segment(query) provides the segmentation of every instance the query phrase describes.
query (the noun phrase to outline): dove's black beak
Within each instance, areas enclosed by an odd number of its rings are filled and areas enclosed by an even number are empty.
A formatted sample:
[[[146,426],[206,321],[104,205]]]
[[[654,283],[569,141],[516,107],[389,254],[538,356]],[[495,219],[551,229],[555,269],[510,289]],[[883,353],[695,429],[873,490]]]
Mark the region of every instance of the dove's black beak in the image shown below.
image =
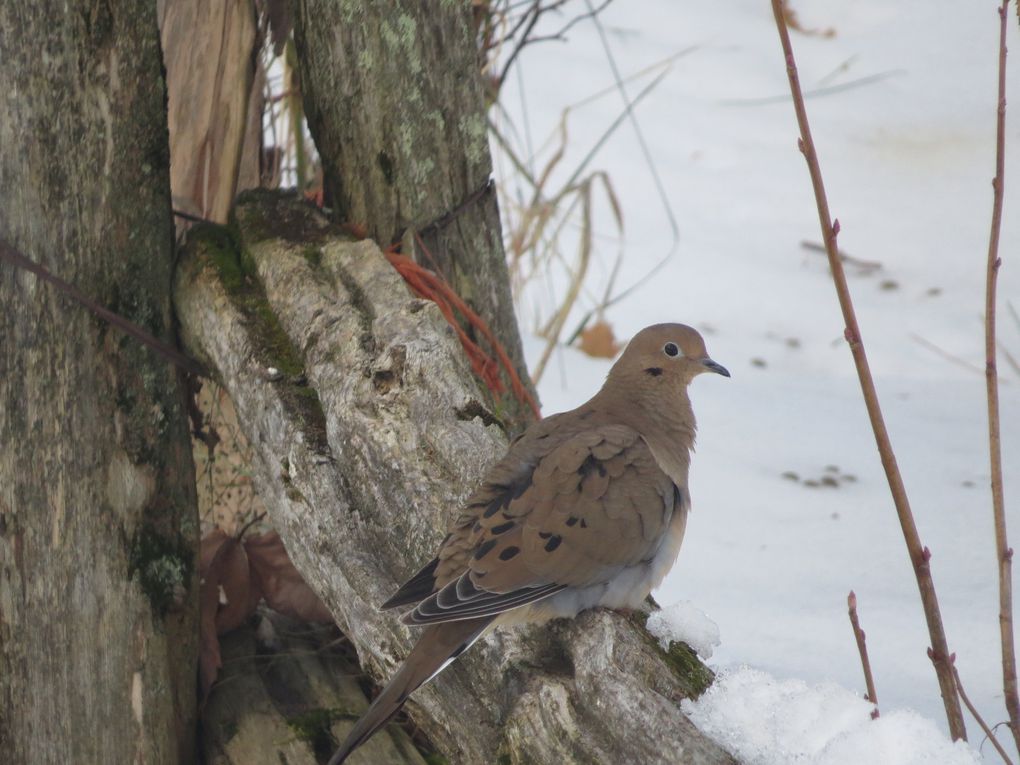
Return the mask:
[[[707,370],[727,377],[731,377],[730,373],[725,367],[709,358],[705,358],[700,362]]]

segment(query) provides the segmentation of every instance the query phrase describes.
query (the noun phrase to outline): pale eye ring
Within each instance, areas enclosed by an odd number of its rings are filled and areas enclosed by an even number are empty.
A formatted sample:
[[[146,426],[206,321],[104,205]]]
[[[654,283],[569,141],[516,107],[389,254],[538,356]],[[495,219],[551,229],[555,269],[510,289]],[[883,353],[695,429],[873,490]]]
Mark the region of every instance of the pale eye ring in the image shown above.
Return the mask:
[[[676,357],[679,353],[679,348],[675,343],[671,342],[667,342],[663,347],[663,352],[668,356],[672,357]]]

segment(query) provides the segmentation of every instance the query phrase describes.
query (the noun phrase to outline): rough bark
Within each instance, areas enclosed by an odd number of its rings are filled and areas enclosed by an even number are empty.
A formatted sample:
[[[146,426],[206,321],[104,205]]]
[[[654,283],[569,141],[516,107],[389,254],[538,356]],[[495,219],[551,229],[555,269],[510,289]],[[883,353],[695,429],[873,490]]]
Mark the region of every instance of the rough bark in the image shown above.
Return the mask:
[[[175,369],[149,350],[90,315],[29,274],[0,263],[0,750],[6,763],[166,763],[191,761],[194,734],[197,523],[193,472],[182,388]],[[169,293],[173,257],[165,105],[155,10],[149,2],[64,2],[0,3],[0,237],[109,308],[168,341],[172,336]]]
[[[202,751],[205,765],[255,765],[259,763],[286,763],[290,765],[316,765],[327,760],[354,720],[367,709],[368,703],[357,681],[360,670],[345,649],[335,627],[318,627],[291,621],[267,609],[261,609],[254,622],[222,637],[221,644],[224,666],[219,679],[203,709]],[[367,743],[350,761],[352,765],[425,765],[424,760],[402,728],[393,726]]]
[[[491,166],[483,88],[469,2],[424,3],[417,0],[347,2],[343,0],[298,0],[295,29],[306,115],[320,155],[336,218],[366,226],[370,236],[386,245],[402,236],[407,247],[416,245],[408,231],[418,231],[429,255],[416,248],[416,259],[443,274],[453,287],[488,323],[509,354],[521,379],[528,383],[507,274],[495,188],[490,182]],[[515,401],[505,404],[520,423],[531,417]]]
[[[408,650],[415,633],[376,607],[434,551],[446,522],[507,443],[483,402],[454,336],[434,305],[414,298],[373,243],[347,241],[311,209],[264,193],[244,196],[236,214],[242,253],[239,257],[229,236],[213,230],[196,231],[177,272],[175,298],[187,347],[214,368],[233,398],[256,455],[252,476],[295,563],[330,608],[374,677],[389,676]],[[617,615],[596,610],[574,620],[491,635],[411,699],[410,713],[440,750],[456,763],[553,762],[730,763],[730,757],[701,735],[679,711],[678,701],[703,689],[711,674],[680,647],[667,656],[639,627]]]

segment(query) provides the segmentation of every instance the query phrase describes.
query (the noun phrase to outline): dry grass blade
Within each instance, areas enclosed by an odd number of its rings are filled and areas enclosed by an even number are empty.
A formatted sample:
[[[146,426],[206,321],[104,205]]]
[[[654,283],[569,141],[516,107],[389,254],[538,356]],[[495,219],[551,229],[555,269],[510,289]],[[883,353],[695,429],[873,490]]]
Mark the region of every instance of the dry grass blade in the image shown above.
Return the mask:
[[[782,0],[772,0],[774,16],[784,55],[790,88],[800,133],[799,146],[807,163],[814,192],[822,235],[826,248],[833,281],[845,324],[844,334],[852,353],[869,418],[907,548],[914,570],[931,640],[929,652],[939,683],[951,735],[954,740],[966,738],[966,730],[951,664],[948,646],[936,592],[930,569],[930,552],[921,542],[881,409],[837,244],[838,224],[831,216],[820,167],[812,137],[784,13]]]
[[[502,131],[490,124],[491,133],[527,191],[513,198],[505,183],[501,186],[503,211],[506,221],[508,257],[515,294],[520,296],[523,288],[536,275],[561,268],[567,277],[564,292],[552,298],[557,307],[538,332],[548,341],[533,375],[535,380],[541,377],[553,348],[561,343],[566,323],[582,296],[593,305],[586,310],[579,326],[570,335],[571,343],[595,314],[601,316],[607,307],[641,285],[674,255],[679,240],[678,227],[646,148],[644,152],[664,206],[673,235],[671,250],[638,283],[613,296],[623,252],[618,251],[610,269],[607,283],[598,298],[587,291],[585,282],[596,252],[595,242],[599,237],[594,224],[599,218],[593,207],[595,186],[600,185],[604,191],[608,215],[621,235],[623,231],[624,217],[622,206],[608,175],[602,171],[588,173],[588,168],[606,142],[629,119],[634,122],[640,139],[640,128],[634,116],[634,108],[648,96],[671,70],[671,62],[694,49],[686,49],[628,78],[623,78],[611,60],[616,85],[564,109],[553,134],[540,151],[548,157],[538,172],[531,170],[532,161],[523,159]],[[569,145],[569,121],[575,110],[593,100],[615,92],[621,93],[625,107],[600,135],[592,146],[570,170],[567,180],[552,187],[553,176],[560,170]],[[581,240],[572,259],[562,256],[561,238],[568,229],[576,231]],[[628,80],[645,75],[653,75],[632,100],[623,87]]]
[[[533,381],[537,386],[553,350],[557,345],[568,316],[578,297],[590,263],[592,248],[592,238],[591,201],[592,193],[591,180],[582,185],[580,196],[582,203],[582,228],[576,269],[566,294],[559,307],[546,333],[547,343],[532,375]]]

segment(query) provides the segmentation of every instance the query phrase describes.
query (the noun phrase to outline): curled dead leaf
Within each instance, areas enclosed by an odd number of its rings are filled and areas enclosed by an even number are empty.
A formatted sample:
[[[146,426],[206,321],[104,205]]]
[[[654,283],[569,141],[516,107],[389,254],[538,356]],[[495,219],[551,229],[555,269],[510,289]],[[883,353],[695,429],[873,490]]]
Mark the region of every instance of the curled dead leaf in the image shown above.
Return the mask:
[[[219,636],[239,627],[251,617],[263,597],[269,606],[280,613],[305,622],[330,623],[333,619],[326,607],[305,582],[292,563],[278,534],[274,531],[251,537],[242,541],[216,528],[201,540],[199,568],[200,578],[200,683],[203,698],[208,694],[222,665]]]
[[[579,348],[587,355],[598,358],[613,358],[619,353],[621,346],[616,340],[610,325],[602,320],[591,325],[580,333]]]
[[[307,584],[293,565],[279,535],[275,530],[247,539],[244,544],[252,572],[252,578],[270,607],[283,614],[304,622],[321,623],[330,623],[334,620],[327,608]]]

